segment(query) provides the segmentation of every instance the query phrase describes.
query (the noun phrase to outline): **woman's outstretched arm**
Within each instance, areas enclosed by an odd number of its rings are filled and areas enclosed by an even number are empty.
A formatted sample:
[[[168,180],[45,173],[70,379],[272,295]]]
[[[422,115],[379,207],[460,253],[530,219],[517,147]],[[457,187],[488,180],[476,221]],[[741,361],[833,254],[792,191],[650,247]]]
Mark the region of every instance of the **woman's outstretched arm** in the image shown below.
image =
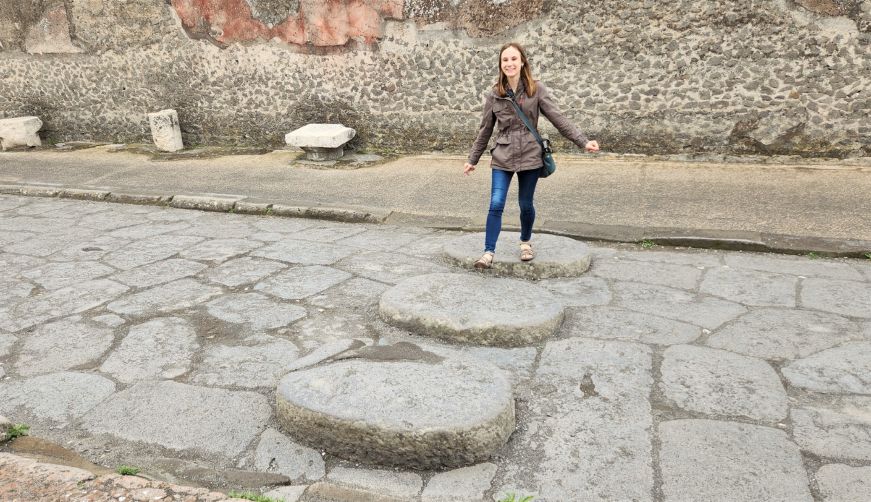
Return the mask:
[[[539,105],[541,112],[557,129],[563,136],[575,143],[578,147],[583,148],[590,152],[595,152],[599,150],[598,142],[589,140],[583,132],[562,114],[554,102],[548,89],[542,83],[537,83],[539,98]]]

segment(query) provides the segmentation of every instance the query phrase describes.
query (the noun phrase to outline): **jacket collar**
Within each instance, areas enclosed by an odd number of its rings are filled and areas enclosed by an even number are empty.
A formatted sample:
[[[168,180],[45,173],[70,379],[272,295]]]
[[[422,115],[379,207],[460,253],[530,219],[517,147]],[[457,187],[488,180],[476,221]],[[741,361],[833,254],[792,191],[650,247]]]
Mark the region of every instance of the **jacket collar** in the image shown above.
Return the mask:
[[[524,79],[520,77],[518,84],[517,89],[514,89],[515,100],[522,95],[525,94],[525,88]],[[508,95],[502,97],[497,94],[496,97],[500,99],[510,99]]]

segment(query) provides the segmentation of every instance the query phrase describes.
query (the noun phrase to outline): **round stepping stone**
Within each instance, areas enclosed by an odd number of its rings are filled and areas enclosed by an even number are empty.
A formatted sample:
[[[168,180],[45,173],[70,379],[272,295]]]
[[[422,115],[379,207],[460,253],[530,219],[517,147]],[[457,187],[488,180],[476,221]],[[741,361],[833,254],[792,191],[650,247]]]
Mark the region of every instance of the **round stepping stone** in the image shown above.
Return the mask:
[[[386,322],[421,335],[439,338],[450,341],[502,347],[511,347],[535,344],[553,335],[562,323],[565,306],[550,292],[533,284],[514,279],[496,279],[467,274],[442,273],[419,276],[403,281],[385,292],[380,299],[379,313]]]
[[[276,394],[278,419],[285,430],[302,442],[349,460],[391,466],[426,469],[471,465],[486,460],[506,443],[515,426],[514,403],[511,386],[503,372],[488,364],[461,360],[444,360],[434,354],[422,352],[426,357],[420,360],[346,360],[289,373],[279,383]]]
[[[493,264],[490,270],[502,275],[531,279],[580,276],[590,268],[591,256],[588,246],[581,242],[565,237],[536,233],[532,240],[535,257],[532,261],[522,262],[519,257],[519,233],[503,232],[500,236]],[[443,247],[443,253],[449,260],[462,267],[471,268],[483,253],[484,232],[464,235],[448,242]]]

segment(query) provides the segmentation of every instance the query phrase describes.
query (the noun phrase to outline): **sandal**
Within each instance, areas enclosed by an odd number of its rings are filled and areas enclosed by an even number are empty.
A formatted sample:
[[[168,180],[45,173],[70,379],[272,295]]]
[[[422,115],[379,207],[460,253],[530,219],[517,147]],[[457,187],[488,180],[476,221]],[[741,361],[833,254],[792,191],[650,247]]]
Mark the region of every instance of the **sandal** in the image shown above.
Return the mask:
[[[493,261],[494,255],[492,252],[485,252],[474,264],[474,268],[479,269],[489,269],[491,266]]]
[[[520,242],[520,260],[525,262],[530,261],[535,257],[531,244],[528,242]]]

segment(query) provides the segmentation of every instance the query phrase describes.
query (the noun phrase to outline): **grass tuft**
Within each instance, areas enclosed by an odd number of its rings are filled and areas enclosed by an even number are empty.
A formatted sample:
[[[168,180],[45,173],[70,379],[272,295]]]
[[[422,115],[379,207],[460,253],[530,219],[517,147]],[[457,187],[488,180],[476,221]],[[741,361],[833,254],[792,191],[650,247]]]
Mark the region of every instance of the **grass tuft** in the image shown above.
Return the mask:
[[[521,498],[517,498],[517,496],[513,493],[508,493],[498,502],[533,502],[534,496],[528,495],[530,496],[525,496]]]
[[[641,241],[641,247],[644,249],[650,249],[654,247],[655,243],[651,240],[646,239]],[[524,502],[522,501],[517,501],[520,502]]]
[[[129,475],[133,476],[138,474],[140,471],[140,469],[136,467],[125,465],[121,465],[116,468],[116,473],[123,475]]]
[[[27,436],[29,433],[30,426],[25,424],[16,424],[8,427],[6,434],[8,439],[14,439],[23,436]]]
[[[240,492],[232,491],[228,493],[228,497],[249,500],[253,502],[284,502],[283,499],[276,499],[262,495],[255,494],[251,492]]]

